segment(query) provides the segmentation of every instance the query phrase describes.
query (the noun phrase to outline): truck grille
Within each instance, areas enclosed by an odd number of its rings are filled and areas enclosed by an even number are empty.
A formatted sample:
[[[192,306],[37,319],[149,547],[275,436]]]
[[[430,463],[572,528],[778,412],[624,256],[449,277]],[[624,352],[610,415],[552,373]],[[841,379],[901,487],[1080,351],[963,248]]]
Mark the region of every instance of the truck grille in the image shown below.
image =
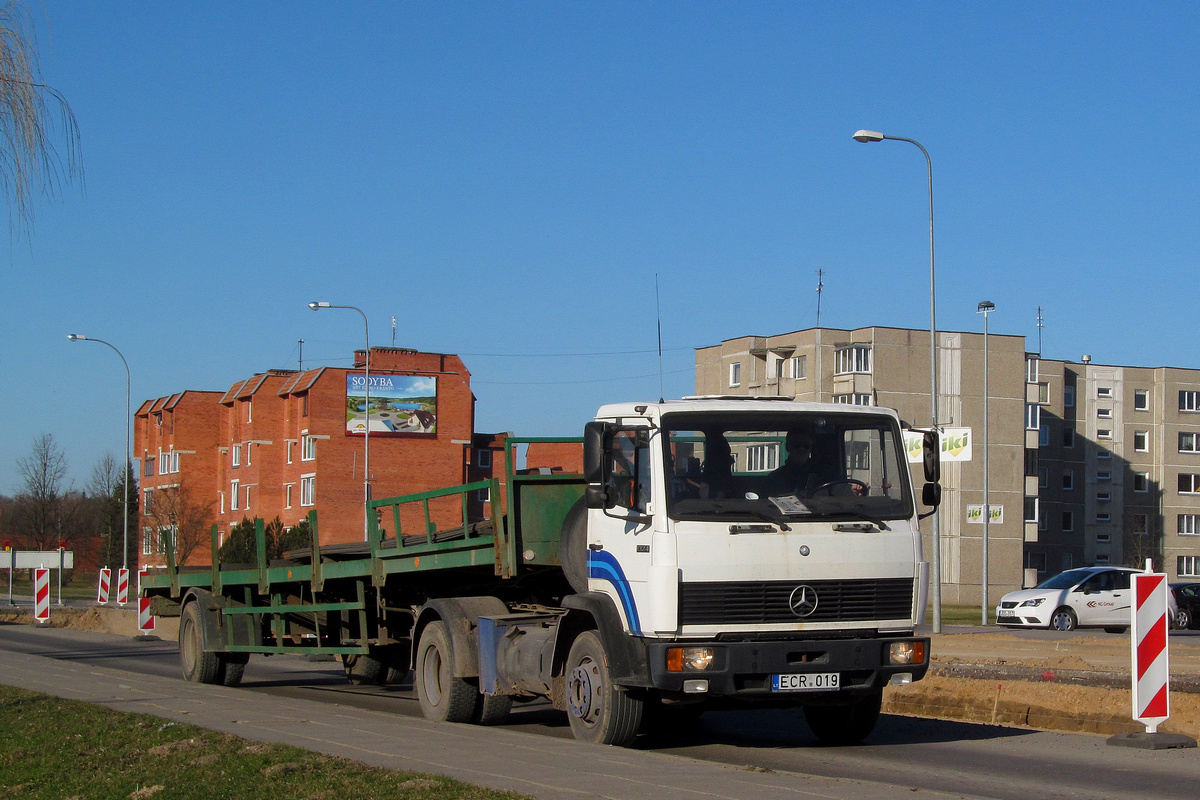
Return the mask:
[[[687,625],[792,623],[802,620],[806,622],[846,622],[907,618],[911,615],[913,583],[911,578],[892,579],[832,581],[713,582],[686,582],[680,585],[680,624]],[[805,617],[793,613],[789,602],[794,590],[804,585],[817,596],[815,611]]]

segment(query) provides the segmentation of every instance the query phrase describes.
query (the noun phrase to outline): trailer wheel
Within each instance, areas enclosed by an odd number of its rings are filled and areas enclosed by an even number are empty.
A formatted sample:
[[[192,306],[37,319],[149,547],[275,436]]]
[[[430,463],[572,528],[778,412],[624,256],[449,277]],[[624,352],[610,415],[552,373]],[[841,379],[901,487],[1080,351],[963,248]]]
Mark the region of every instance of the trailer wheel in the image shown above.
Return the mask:
[[[218,656],[219,664],[216,682],[229,687],[234,687],[241,683],[246,665],[249,659],[249,654],[222,654]]]
[[[179,645],[180,659],[183,677],[189,681],[207,684],[217,684],[220,670],[220,662],[217,653],[205,652],[202,631],[201,613],[198,604],[193,602],[186,606],[181,616],[179,628]]]
[[[636,736],[641,725],[645,701],[620,689],[613,684],[604,647],[596,632],[589,630],[580,634],[571,646],[566,667],[566,690],[569,722],[575,739],[591,743],[624,746],[631,743]]]
[[[806,720],[811,730],[823,743],[831,745],[844,745],[856,743],[866,738],[874,729],[880,715],[882,700],[882,691],[876,691],[847,705],[805,705],[803,708]]]
[[[493,725],[498,724],[506,718],[512,708],[512,697],[508,695],[493,695],[478,693],[471,722],[480,725]]]
[[[447,631],[444,622],[437,620],[428,624],[422,632],[418,649],[414,674],[414,681],[421,709],[425,718],[433,721],[462,723],[471,721],[479,692],[466,681],[452,674],[453,656]]]
[[[378,685],[386,682],[388,671],[386,666],[382,661],[369,655],[359,654],[344,654],[342,658],[344,669],[348,680],[357,685]]]

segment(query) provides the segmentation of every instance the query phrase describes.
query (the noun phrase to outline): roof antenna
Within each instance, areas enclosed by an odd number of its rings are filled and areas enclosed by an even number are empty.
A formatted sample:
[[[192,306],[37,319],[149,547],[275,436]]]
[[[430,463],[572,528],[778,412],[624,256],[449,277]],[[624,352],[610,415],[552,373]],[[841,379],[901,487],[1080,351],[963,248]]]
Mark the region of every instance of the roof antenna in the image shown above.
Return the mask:
[[[817,290],[818,298],[816,320],[816,327],[820,329],[821,301],[823,286],[823,269],[818,269],[818,281]]]
[[[665,394],[663,388],[663,363],[662,350],[661,327],[661,312],[659,298],[659,289],[658,272],[655,276],[656,300],[657,332],[658,342],[659,377],[660,381],[660,403],[665,402]]]
[[[303,339],[299,339],[299,371],[303,372],[303,347],[304,341]]]
[[[392,345],[395,349],[396,337],[396,317],[393,315],[391,319],[392,329]]]
[[[1042,308],[1040,305],[1037,309],[1038,347],[1038,355],[1041,356],[1042,352],[1042,333],[1043,323]]]

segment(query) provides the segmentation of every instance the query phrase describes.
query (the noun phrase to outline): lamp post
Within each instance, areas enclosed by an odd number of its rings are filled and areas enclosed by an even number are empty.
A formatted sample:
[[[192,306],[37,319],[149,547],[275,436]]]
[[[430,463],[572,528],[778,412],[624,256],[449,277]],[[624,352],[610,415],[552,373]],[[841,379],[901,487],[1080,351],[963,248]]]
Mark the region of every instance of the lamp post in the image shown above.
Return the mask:
[[[116,352],[124,364],[127,378],[126,385],[126,408],[125,421],[126,425],[125,442],[125,450],[126,458],[123,466],[124,480],[124,495],[122,504],[123,514],[123,533],[122,566],[128,569],[128,516],[130,453],[130,421],[131,417],[130,394],[130,373],[127,361],[118,348],[106,341],[77,334],[69,334],[67,338],[71,341],[89,341],[99,343],[107,346]]]
[[[895,136],[889,136],[879,132],[867,130],[859,130],[852,135],[855,140],[861,142],[878,142],[886,139],[908,142],[919,148],[927,160],[929,196],[930,330],[931,419],[931,428],[938,430],[938,379],[935,298],[934,238],[934,214],[932,164],[929,154],[921,144],[913,139]],[[932,582],[931,591],[933,607],[933,632],[941,633],[941,590],[940,515],[935,508],[932,518],[932,552],[931,556]]]
[[[369,504],[371,499],[369,445],[370,437],[370,406],[369,379],[370,361],[369,328],[367,317],[360,308],[348,305],[334,305],[324,301],[315,301],[308,304],[309,308],[315,311],[326,308],[345,309],[356,311],[362,316],[364,324],[365,356],[364,374],[365,410],[364,453],[364,504],[363,541],[369,541]]]
[[[983,350],[984,354],[983,363],[984,374],[983,385],[983,523],[982,546],[981,624],[986,626],[988,622],[989,601],[988,597],[989,579],[989,534],[990,514],[989,491],[989,396],[988,341],[988,314],[996,309],[994,303],[984,300],[977,305],[977,312],[984,315]]]

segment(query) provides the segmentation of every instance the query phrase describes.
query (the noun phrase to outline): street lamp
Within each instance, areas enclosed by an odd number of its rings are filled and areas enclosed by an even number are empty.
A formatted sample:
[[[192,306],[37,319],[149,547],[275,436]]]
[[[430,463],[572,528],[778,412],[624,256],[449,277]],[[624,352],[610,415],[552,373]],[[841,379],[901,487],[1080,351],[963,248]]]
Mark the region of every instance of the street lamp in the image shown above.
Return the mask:
[[[932,164],[928,152],[918,141],[909,138],[887,135],[871,130],[859,130],[852,135],[855,140],[861,142],[877,142],[887,139],[908,142],[919,148],[926,158],[928,170],[929,206],[930,315],[930,364],[931,386],[931,428],[938,430],[938,378],[935,303],[934,234],[934,213]],[[932,517],[932,545],[931,568],[933,573],[931,590],[933,607],[933,632],[941,633],[941,584],[940,515],[935,507]]]
[[[989,387],[988,352],[988,314],[996,309],[994,303],[984,300],[977,305],[977,312],[984,315],[983,350],[984,354],[983,363],[984,374],[983,385],[983,519],[982,554],[981,624],[986,626],[988,622],[989,601],[988,597],[989,577],[989,533],[990,515],[989,492]]]
[[[125,442],[125,448],[126,458],[123,466],[124,480],[123,519],[123,535],[122,564],[124,568],[128,569],[128,517],[130,454],[130,423],[131,417],[130,394],[130,373],[127,361],[118,348],[106,341],[77,334],[68,334],[69,341],[89,341],[99,343],[107,346],[116,352],[124,364],[127,378],[126,385],[126,408],[125,421],[126,425]]]
[[[369,449],[370,431],[370,404],[369,381],[370,358],[369,329],[367,318],[364,312],[357,307],[348,305],[334,305],[324,301],[315,301],[308,304],[309,308],[315,311],[326,308],[345,309],[356,311],[362,316],[364,324],[365,352],[364,384],[365,400],[364,465],[364,520],[363,537],[364,541],[369,541],[369,505],[371,498]]]

